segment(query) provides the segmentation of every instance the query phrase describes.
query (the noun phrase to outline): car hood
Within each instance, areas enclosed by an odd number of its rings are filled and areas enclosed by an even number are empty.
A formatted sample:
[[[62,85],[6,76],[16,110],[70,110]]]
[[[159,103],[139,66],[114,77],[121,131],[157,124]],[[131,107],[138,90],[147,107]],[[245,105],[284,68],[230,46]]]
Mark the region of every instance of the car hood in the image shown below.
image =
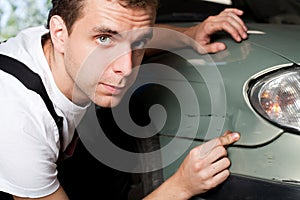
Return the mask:
[[[299,34],[300,30],[300,26],[296,25],[287,25],[265,24],[249,24],[248,26],[250,33],[249,37],[250,37],[251,42],[257,46],[259,46],[273,52],[273,53],[283,57],[296,63],[300,63],[300,56],[299,52],[300,38]]]
[[[257,115],[248,102],[246,93],[247,87],[246,83],[255,75],[277,66],[295,63],[300,63],[300,26],[290,25],[252,24],[248,24],[249,34],[248,39],[240,43],[236,42],[224,33],[217,34],[214,40],[223,42],[227,45],[227,50],[214,54],[204,55],[200,55],[189,49],[178,50],[178,55],[185,55],[185,59],[179,58],[172,53],[165,53],[146,60],[145,63],[159,63],[171,66],[182,74],[184,77],[175,77],[169,74],[158,72],[145,73],[142,71],[138,79],[144,80],[149,78],[154,79],[161,84],[171,85],[178,88],[174,90],[189,100],[179,100],[175,101],[171,100],[156,88],[155,93],[164,98],[164,102],[168,101],[170,111],[168,114],[168,119],[165,125],[159,132],[164,135],[204,141],[218,136],[226,130],[237,131],[241,133],[241,139],[234,145],[249,146],[257,146],[265,144],[276,138],[285,131],[271,124]],[[191,95],[181,86],[187,81],[192,87],[197,97],[197,104],[191,101]],[[206,71],[216,68],[215,74],[207,77]],[[159,130],[161,125],[157,125]]]

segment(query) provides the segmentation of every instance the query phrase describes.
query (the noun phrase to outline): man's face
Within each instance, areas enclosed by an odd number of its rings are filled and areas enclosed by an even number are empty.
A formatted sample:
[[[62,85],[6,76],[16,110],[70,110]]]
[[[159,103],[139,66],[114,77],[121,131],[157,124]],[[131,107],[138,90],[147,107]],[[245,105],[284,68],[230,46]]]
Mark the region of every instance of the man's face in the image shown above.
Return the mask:
[[[97,0],[86,0],[82,17],[75,22],[73,29],[66,42],[64,54],[66,71],[75,83],[75,88],[73,92],[73,101],[76,102],[76,98],[81,99],[92,100],[95,104],[105,107],[112,107],[118,104],[125,93],[135,80],[138,72],[137,68],[141,63],[144,53],[143,47],[146,42],[151,39],[152,33],[151,27],[155,24],[155,8],[126,8],[120,5],[117,1]]]

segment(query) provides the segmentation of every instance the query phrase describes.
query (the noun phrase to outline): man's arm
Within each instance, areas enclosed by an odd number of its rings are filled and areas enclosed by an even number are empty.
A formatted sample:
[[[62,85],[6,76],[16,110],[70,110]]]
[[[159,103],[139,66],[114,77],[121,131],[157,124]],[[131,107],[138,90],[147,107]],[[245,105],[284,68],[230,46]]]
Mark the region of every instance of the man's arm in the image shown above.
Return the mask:
[[[58,190],[51,194],[45,197],[39,198],[32,198],[35,200],[69,200],[69,199],[66,194],[62,187],[59,187]],[[14,200],[27,200],[30,198],[24,198],[13,196]]]
[[[221,183],[226,180],[230,173],[228,169],[230,162],[227,156],[227,152],[226,147],[231,144],[239,140],[240,136],[238,133],[232,133],[228,130],[224,135],[218,138],[214,139],[192,149],[183,162],[175,174],[168,179],[159,187],[146,197],[145,196],[144,200],[187,200],[193,196],[199,194],[203,193],[215,187]]]

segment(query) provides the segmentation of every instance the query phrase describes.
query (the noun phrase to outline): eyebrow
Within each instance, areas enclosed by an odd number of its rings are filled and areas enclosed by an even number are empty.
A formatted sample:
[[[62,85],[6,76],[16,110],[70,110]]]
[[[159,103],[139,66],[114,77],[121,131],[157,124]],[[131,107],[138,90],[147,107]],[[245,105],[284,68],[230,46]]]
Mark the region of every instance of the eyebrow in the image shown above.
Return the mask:
[[[103,26],[97,27],[99,26],[95,27],[92,29],[94,32],[101,33],[107,33],[115,35],[116,35],[120,34],[116,31],[112,30],[109,28]]]

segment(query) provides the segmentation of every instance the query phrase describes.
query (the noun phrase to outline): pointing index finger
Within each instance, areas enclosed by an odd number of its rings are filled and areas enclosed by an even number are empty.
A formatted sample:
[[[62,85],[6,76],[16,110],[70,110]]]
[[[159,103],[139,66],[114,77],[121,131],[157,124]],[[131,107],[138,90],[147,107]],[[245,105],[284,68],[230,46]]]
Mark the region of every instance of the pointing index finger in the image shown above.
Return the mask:
[[[232,132],[226,131],[224,135],[219,138],[221,143],[221,145],[226,146],[231,144],[239,140],[240,138],[240,134],[236,132]]]

